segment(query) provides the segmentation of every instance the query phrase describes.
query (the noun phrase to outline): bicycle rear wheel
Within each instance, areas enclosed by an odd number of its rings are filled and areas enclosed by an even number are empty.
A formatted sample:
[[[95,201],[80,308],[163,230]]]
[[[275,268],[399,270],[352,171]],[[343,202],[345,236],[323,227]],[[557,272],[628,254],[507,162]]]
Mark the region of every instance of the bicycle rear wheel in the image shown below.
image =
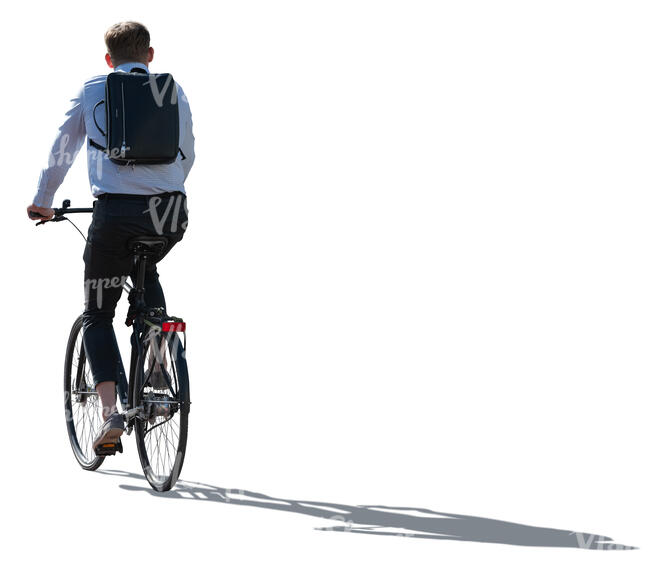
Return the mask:
[[[141,409],[136,417],[134,429],[138,452],[145,476],[154,490],[164,492],[173,488],[180,474],[186,451],[190,399],[189,392],[189,380],[184,347],[179,334],[175,332],[154,332],[150,331],[143,344],[143,357],[137,361],[133,391],[133,406]]]
[[[95,389],[91,371],[86,358],[83,340],[82,317],[80,316],[74,323],[71,330],[66,351],[64,370],[64,398],[66,422],[69,438],[75,458],[84,470],[95,470],[104,462],[104,457],[97,457],[92,446],[93,441],[103,422],[101,402],[98,394]]]

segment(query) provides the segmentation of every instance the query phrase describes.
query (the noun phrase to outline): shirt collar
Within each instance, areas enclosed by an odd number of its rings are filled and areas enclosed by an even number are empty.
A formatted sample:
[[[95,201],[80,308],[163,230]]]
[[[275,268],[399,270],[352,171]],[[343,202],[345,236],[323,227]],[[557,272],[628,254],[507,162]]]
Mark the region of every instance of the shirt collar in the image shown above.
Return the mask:
[[[149,73],[148,67],[144,64],[139,62],[126,62],[115,67],[114,70],[115,71],[129,72],[133,67],[137,67],[143,69]]]

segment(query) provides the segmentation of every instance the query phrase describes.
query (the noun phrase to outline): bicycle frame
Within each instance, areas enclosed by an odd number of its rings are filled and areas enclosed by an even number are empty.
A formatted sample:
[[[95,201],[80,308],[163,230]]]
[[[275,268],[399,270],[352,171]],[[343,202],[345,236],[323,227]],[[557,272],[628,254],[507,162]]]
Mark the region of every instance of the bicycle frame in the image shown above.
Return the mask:
[[[136,417],[141,410],[133,406],[136,374],[144,374],[144,343],[147,332],[146,326],[147,307],[144,298],[144,282],[148,253],[135,251],[134,256],[134,261],[136,268],[136,278],[133,286],[125,282],[122,288],[129,293],[130,306],[127,316],[126,324],[134,327],[130,338],[131,348],[131,354],[128,384],[122,375],[116,385],[118,397],[123,404],[124,417],[127,421],[127,435],[132,428]],[[141,362],[141,369],[137,368],[137,361]]]
[[[132,387],[135,383],[136,366],[139,357],[143,362],[143,346],[144,320],[146,309],[144,298],[144,282],[147,258],[146,254],[135,253],[136,279],[134,286],[124,283],[123,288],[128,293],[130,305],[128,314],[133,316],[132,324],[133,328],[130,341],[131,347],[131,355],[128,384],[122,375],[116,385],[117,392],[130,427],[135,413],[129,414],[133,406],[133,398]],[[129,317],[127,315],[127,326]]]

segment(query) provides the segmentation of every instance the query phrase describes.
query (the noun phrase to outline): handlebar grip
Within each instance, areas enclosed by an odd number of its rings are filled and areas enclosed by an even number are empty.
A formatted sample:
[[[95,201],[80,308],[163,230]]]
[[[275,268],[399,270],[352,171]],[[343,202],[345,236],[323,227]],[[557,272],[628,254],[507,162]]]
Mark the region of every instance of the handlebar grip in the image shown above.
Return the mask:
[[[34,211],[29,211],[29,217],[32,219],[41,219],[46,217],[46,216],[38,212]]]

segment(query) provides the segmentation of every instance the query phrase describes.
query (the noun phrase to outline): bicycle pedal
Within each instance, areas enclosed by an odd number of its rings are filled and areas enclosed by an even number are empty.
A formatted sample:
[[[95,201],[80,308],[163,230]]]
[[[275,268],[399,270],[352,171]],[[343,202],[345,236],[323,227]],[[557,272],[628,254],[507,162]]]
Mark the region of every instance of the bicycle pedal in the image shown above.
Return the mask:
[[[110,456],[114,455],[118,452],[123,453],[123,449],[122,444],[120,439],[116,443],[107,443],[100,445],[96,447],[95,452],[97,456]]]

